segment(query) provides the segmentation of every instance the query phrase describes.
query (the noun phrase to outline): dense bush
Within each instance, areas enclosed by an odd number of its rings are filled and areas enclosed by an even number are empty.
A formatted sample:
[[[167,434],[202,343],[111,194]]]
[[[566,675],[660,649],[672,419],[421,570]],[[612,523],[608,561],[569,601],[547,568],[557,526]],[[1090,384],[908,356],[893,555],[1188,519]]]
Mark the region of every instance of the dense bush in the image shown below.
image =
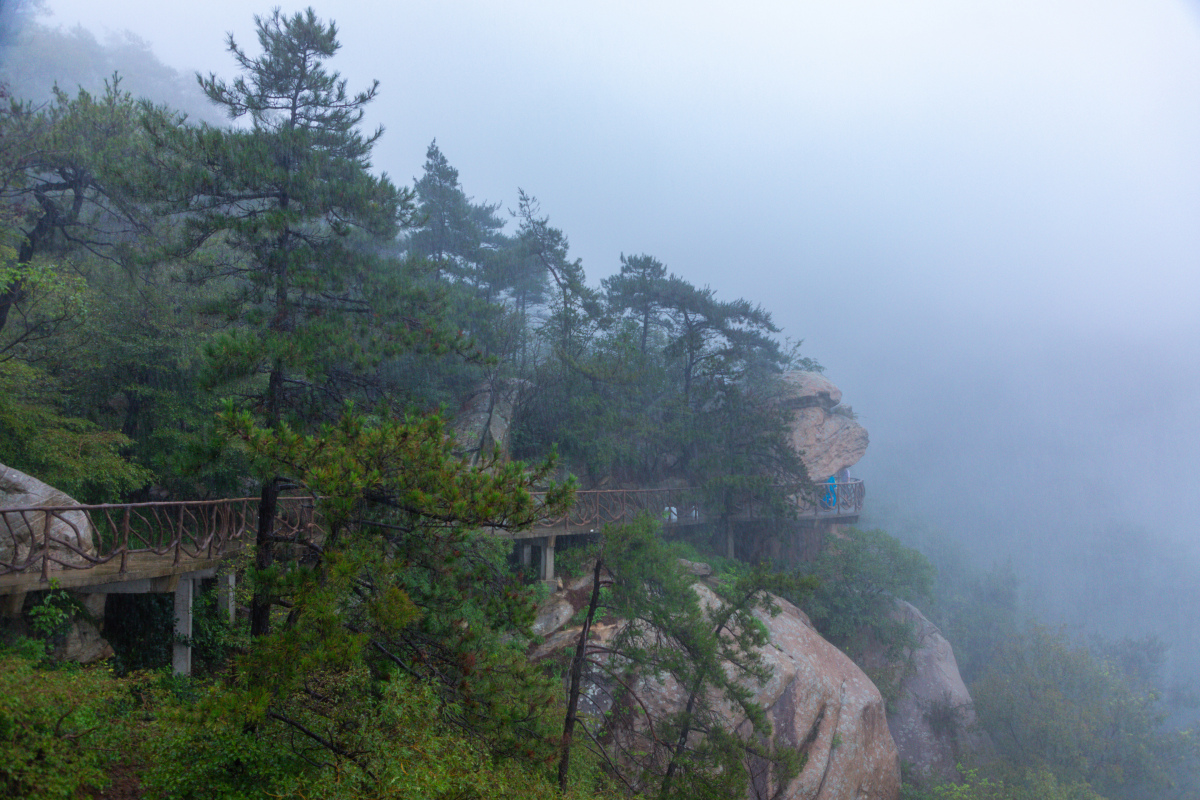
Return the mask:
[[[76,798],[80,789],[104,786],[108,780],[107,768],[119,751],[124,729],[111,723],[120,714],[126,687],[103,669],[41,668],[39,663],[44,651],[39,643],[27,640],[0,652],[0,796],[41,800]]]
[[[1105,800],[1084,782],[1062,783],[1049,771],[1044,769],[1028,773],[1019,779],[1005,780],[983,776],[976,770],[967,770],[960,783],[947,783],[923,791],[907,787],[902,791],[901,800]]]
[[[855,656],[869,643],[878,643],[894,656],[910,643],[909,628],[894,618],[895,600],[920,600],[931,595],[935,572],[927,559],[919,552],[903,545],[895,538],[880,530],[862,531],[852,528],[843,535],[830,539],[812,566],[812,573],[820,582],[820,588],[802,604],[820,633],[832,643]]]

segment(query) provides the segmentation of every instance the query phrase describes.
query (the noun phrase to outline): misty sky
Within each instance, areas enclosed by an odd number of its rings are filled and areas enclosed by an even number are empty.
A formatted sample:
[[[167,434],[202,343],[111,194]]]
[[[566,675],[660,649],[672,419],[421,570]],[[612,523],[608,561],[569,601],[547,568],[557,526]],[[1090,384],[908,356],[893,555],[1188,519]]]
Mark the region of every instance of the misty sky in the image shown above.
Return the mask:
[[[1140,528],[1192,559],[1200,499],[1200,13],[1186,0],[946,0],[712,3],[708,2],[339,2],[313,6],[340,25],[343,52],[333,63],[356,89],[378,77],[382,90],[368,121],[388,127],[374,162],[402,184],[418,174],[431,138],[459,170],[468,195],[513,206],[518,185],[537,196],[554,224],[566,230],[593,283],[617,269],[619,253],[652,253],[688,280],[764,304],[792,338],[803,338],[872,433],[872,450],[858,471],[870,481],[868,496],[900,502],[983,547],[988,558],[1016,554],[1061,569],[1074,563],[1080,543]],[[253,50],[253,5],[222,0],[179,6],[147,1],[48,0],[48,23],[135,32],[171,66],[234,75],[222,41],[227,30]],[[1190,593],[1195,583],[1164,590]]]

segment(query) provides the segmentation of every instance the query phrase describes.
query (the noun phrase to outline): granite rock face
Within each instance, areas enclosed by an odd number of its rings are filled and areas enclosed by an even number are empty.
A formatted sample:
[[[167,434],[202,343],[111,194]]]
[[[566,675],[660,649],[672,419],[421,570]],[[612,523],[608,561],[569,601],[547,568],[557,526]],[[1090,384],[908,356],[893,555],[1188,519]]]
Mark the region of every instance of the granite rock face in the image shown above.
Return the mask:
[[[988,742],[978,725],[971,697],[960,675],[951,645],[936,627],[915,607],[905,601],[898,601],[893,617],[913,626],[918,646],[911,654],[911,668],[901,684],[899,694],[888,717],[888,725],[901,759],[911,765],[915,773],[923,779],[954,780],[959,777],[956,766],[966,754],[977,754],[988,751]]]
[[[56,646],[52,654],[55,659],[83,664],[89,664],[111,658],[115,653],[110,644],[104,639],[96,626],[88,620],[76,620],[69,627],[61,642]]]
[[[47,515],[42,512],[0,513],[0,562],[18,567],[38,561],[45,552]],[[86,556],[95,556],[94,531],[86,515],[81,512],[67,512],[60,515],[51,515],[49,521],[49,554],[51,570],[62,569],[64,565],[81,566],[87,562]],[[0,510],[41,506],[71,506],[79,504],[73,498],[49,485],[13,468],[0,464]]]
[[[807,757],[803,771],[786,786],[773,786],[766,764],[751,765],[755,778],[749,797],[774,797],[780,800],[897,800],[900,788],[899,759],[888,729],[883,699],[875,686],[850,659],[822,638],[799,608],[777,597],[780,613],[773,617],[761,612],[757,615],[769,631],[770,643],[761,653],[771,670],[772,676],[763,686],[753,686],[756,702],[764,707],[776,733]],[[680,709],[686,700],[685,690],[669,679],[640,678],[635,689],[653,716]],[[545,641],[530,654],[533,660],[567,657],[576,644],[580,628],[547,631]],[[571,586],[551,598],[542,608],[555,608],[564,603],[578,609],[585,602],[583,586]],[[625,623],[618,621],[593,626],[594,642],[608,644]],[[595,714],[610,710],[600,700],[605,692],[589,692],[580,706]],[[705,607],[722,602],[708,585],[698,581],[694,586]],[[730,726],[748,729],[748,722],[730,710]],[[539,619],[560,618],[564,611],[556,610]]]
[[[783,379],[790,397],[799,402],[795,403],[796,408],[814,406],[831,409],[841,403],[842,393],[840,389],[820,373],[808,371],[791,371],[784,374]]]
[[[464,402],[455,418],[454,430],[459,453],[468,459],[472,465],[478,464],[481,459],[489,456],[497,446],[503,454],[507,454],[511,424],[516,404],[521,392],[527,385],[526,381],[498,379],[482,383]]]
[[[776,796],[784,800],[893,800],[900,795],[900,774],[898,754],[887,727],[885,705],[877,688],[849,658],[821,637],[800,609],[784,600],[777,600],[782,612],[772,619],[759,611],[759,617],[769,629],[771,645],[764,651],[764,659],[772,668],[772,678],[758,691],[758,699],[766,708],[776,732],[808,755],[804,769],[780,794],[761,777],[758,796]]]
[[[783,402],[793,413],[790,436],[792,445],[800,454],[811,479],[821,481],[855,464],[865,455],[869,442],[868,432],[858,422],[838,409],[842,395],[841,391],[823,376],[812,372],[792,371],[783,376],[785,390]]]

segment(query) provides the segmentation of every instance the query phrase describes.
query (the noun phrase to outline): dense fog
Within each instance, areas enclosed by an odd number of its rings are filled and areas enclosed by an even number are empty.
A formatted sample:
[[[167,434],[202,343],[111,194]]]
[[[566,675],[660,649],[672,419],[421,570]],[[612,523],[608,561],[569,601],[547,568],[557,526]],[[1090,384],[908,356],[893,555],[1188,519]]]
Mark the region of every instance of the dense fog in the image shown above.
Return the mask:
[[[1177,0],[877,3],[607,3],[590,8],[558,3],[350,3],[340,0],[315,8],[339,24],[344,49],[338,65],[353,90],[378,77],[382,90],[366,121],[387,126],[374,161],[402,184],[419,171],[426,146],[434,137],[474,197],[515,206],[518,185],[537,197],[570,239],[592,282],[618,270],[620,253],[650,253],[696,284],[761,303],[843,391],[873,438],[857,473],[867,481],[872,521],[928,547],[959,546],[979,568],[1011,560],[1030,614],[1115,635],[1157,633],[1172,644],[1171,678],[1184,682],[1200,663],[1200,634],[1193,612],[1200,572],[1195,523],[1200,513],[1200,269],[1200,19],[1194,5]],[[252,45],[252,7],[224,1],[165,10],[162,4],[49,0],[40,24],[87,27],[98,40],[130,30],[170,67],[231,75],[224,31]]]

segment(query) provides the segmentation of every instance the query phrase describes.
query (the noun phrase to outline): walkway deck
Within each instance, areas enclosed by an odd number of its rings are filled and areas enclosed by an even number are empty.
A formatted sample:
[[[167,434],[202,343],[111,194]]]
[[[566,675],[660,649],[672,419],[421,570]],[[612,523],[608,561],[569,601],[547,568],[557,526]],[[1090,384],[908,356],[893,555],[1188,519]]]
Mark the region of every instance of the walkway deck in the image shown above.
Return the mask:
[[[20,614],[26,594],[56,586],[90,596],[101,618],[108,593],[175,593],[175,640],[172,663],[175,672],[187,674],[191,666],[192,602],[199,580],[214,578],[223,561],[252,547],[258,531],[259,498],[248,497],[223,500],[0,509],[0,612]],[[696,525],[709,521],[695,489],[581,491],[576,493],[576,503],[568,514],[544,521],[530,530],[503,534],[515,540],[523,563],[530,565],[536,548],[540,577],[553,581],[556,538],[596,533],[607,524],[618,523],[648,512],[668,526]],[[798,519],[844,523],[856,521],[864,498],[862,483],[856,482],[821,487],[823,493],[814,504],[795,494],[789,502]],[[287,537],[317,526],[312,498],[281,498],[277,500],[274,535]],[[781,516],[778,509],[769,510],[749,500],[736,508],[734,519],[750,520]],[[218,586],[220,607],[234,617],[233,575],[230,571]]]
[[[48,588],[52,580],[63,588],[94,592],[121,591],[112,584],[161,581],[171,576],[211,571],[230,556],[252,544],[257,532],[259,498],[246,497],[222,500],[0,509],[0,595],[17,595]],[[530,544],[553,548],[553,540],[560,536],[586,535],[647,512],[669,526],[699,525],[711,520],[696,489],[623,490],[577,491],[575,504],[567,515],[546,520],[531,529],[502,535]],[[788,498],[796,519],[847,524],[856,521],[864,500],[862,481],[853,481],[822,487],[816,502],[806,501],[799,493]],[[276,534],[286,536],[316,525],[312,498],[279,498],[275,527]],[[735,522],[784,516],[751,500],[735,509]],[[171,591],[147,585],[126,591]]]

